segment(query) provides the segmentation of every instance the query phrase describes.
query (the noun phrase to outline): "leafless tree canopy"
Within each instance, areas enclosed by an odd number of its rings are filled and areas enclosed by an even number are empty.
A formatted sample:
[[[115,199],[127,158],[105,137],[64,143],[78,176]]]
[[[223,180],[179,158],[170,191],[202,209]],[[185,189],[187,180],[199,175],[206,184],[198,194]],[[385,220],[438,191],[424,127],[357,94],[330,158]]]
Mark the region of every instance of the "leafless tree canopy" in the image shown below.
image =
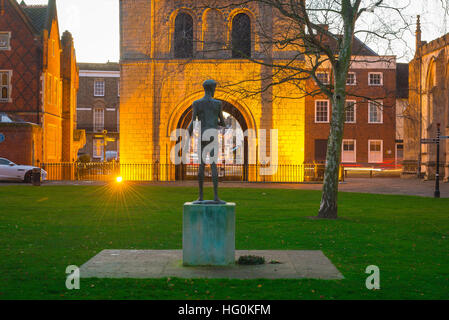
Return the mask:
[[[332,108],[323,191],[319,214],[320,218],[337,218],[338,179],[344,124],[344,115],[347,96],[356,96],[357,92],[347,92],[347,75],[353,61],[369,63],[384,61],[391,61],[384,55],[379,55],[364,44],[372,45],[376,50],[383,48],[384,53],[394,54],[396,42],[403,41],[405,31],[410,32],[411,17],[407,18],[403,13],[410,4],[410,0],[247,0],[203,1],[204,8],[215,8],[222,9],[250,7],[258,11],[253,25],[256,30],[252,31],[257,40],[249,40],[241,27],[238,33],[232,34],[231,42],[215,46],[214,50],[227,50],[232,52],[232,57],[246,59],[262,66],[261,73],[240,83],[228,83],[228,87],[245,95],[260,94],[279,84],[293,84],[297,89],[297,95],[289,91],[284,98],[300,98],[306,95],[324,94],[331,100]],[[249,50],[248,41],[257,41],[257,50]],[[262,87],[255,85],[253,91],[248,82],[260,83]],[[239,22],[238,26],[244,26],[244,22]],[[366,97],[368,101],[374,97]]]
[[[205,55],[222,50],[232,51],[232,58],[245,58],[256,63],[272,68],[265,78],[249,78],[244,82],[267,80],[261,91],[265,91],[273,86],[287,82],[296,86],[299,90],[294,94],[290,93],[282,98],[300,98],[306,95],[314,95],[324,93],[331,98],[335,88],[335,82],[325,83],[317,75],[318,71],[329,70],[335,76],[337,66],[341,66],[343,58],[352,62],[352,56],[372,56],[381,53],[377,60],[382,60],[384,55],[394,55],[399,44],[404,41],[404,33],[410,30],[412,18],[404,15],[404,11],[410,3],[410,0],[316,0],[312,1],[294,0],[235,0],[231,1],[198,1],[198,7],[219,9],[238,8],[252,5],[272,14],[272,24],[267,23],[266,16],[256,16],[254,35],[258,42],[259,51],[251,55],[250,42],[256,39],[249,39],[250,35],[245,35],[245,21],[236,21],[229,43],[218,39],[216,45],[207,47],[203,53]],[[260,93],[260,88],[254,91],[245,83],[226,83],[229,88],[243,95],[251,95]],[[303,81],[313,79],[317,86],[305,86]],[[344,40],[349,31],[354,40],[349,43]],[[356,96],[356,92],[347,93]]]

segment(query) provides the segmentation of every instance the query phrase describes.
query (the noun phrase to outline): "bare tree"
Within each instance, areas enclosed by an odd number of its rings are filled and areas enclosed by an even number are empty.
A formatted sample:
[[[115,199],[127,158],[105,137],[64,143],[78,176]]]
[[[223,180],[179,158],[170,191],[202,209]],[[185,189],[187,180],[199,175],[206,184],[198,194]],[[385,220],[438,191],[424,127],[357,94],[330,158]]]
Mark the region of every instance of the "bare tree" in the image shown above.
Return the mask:
[[[265,17],[261,17],[257,22],[257,33],[262,53],[250,56],[244,47],[227,43],[216,43],[215,50],[230,50],[234,55],[267,67],[259,79],[246,80],[262,83],[263,87],[252,90],[240,83],[229,83],[228,87],[245,95],[259,94],[269,90],[274,86],[286,83],[294,84],[298,90],[297,98],[312,95],[324,94],[331,100],[332,110],[322,197],[318,218],[336,219],[340,163],[345,117],[346,96],[358,96],[356,92],[347,92],[347,76],[355,55],[365,55],[358,50],[370,50],[361,42],[369,42],[379,45],[376,49],[383,48],[385,52],[393,54],[396,40],[401,41],[404,32],[408,31],[409,23],[402,12],[410,3],[406,0],[316,0],[312,1],[298,0],[246,0],[214,1],[203,1],[204,7],[212,8],[241,7],[253,4],[266,14],[271,12],[273,19],[272,25],[264,22]],[[328,82],[321,77],[323,70],[329,70],[332,76],[332,81]],[[289,52],[280,58],[273,58],[273,50]],[[361,61],[368,63],[377,62],[383,59],[381,55],[377,61]],[[381,97],[365,97],[373,100]],[[309,85],[309,80],[313,80],[314,85]],[[290,92],[287,98],[293,98]]]

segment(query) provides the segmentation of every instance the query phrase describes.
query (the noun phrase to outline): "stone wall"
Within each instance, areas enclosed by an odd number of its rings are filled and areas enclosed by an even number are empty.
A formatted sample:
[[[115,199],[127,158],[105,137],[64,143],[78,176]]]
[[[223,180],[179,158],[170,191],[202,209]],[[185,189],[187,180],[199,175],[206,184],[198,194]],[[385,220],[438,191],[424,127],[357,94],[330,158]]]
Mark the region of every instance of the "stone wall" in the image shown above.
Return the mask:
[[[434,178],[436,165],[436,145],[420,145],[420,138],[436,138],[437,132],[437,124],[441,124],[441,135],[449,135],[449,95],[448,91],[449,85],[449,44],[447,41],[449,34],[442,37],[420,47],[415,57],[410,63],[409,71],[410,75],[409,84],[410,82],[409,106],[405,123],[405,160],[411,168],[414,165],[417,169],[420,153],[421,155],[421,172],[425,178],[430,179]],[[443,140],[440,145],[440,157],[441,165],[445,167],[441,174],[447,180],[449,177],[449,140]]]

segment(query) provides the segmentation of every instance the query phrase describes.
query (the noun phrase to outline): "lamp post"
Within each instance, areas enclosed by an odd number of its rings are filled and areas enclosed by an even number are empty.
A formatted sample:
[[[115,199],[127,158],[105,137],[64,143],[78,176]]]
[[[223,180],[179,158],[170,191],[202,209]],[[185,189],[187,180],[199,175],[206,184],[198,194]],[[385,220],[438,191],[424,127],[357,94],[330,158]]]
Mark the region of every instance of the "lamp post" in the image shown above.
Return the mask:
[[[445,140],[449,139],[449,136],[441,136],[440,123],[438,123],[437,126],[437,138],[429,139],[421,139],[421,144],[436,144],[437,149],[436,160],[436,169],[435,184],[435,188],[434,197],[436,198],[440,198],[440,188],[439,184],[440,176],[440,144],[441,140]]]

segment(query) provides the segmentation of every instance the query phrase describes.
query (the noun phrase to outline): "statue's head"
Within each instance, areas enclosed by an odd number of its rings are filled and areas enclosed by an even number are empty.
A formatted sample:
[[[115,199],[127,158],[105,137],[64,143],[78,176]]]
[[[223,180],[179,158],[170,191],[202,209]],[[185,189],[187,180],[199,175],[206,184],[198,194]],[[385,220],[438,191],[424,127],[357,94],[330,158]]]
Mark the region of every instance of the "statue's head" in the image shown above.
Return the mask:
[[[215,91],[217,84],[214,80],[208,80],[204,81],[203,85],[205,92],[211,95],[212,96],[214,96]]]

